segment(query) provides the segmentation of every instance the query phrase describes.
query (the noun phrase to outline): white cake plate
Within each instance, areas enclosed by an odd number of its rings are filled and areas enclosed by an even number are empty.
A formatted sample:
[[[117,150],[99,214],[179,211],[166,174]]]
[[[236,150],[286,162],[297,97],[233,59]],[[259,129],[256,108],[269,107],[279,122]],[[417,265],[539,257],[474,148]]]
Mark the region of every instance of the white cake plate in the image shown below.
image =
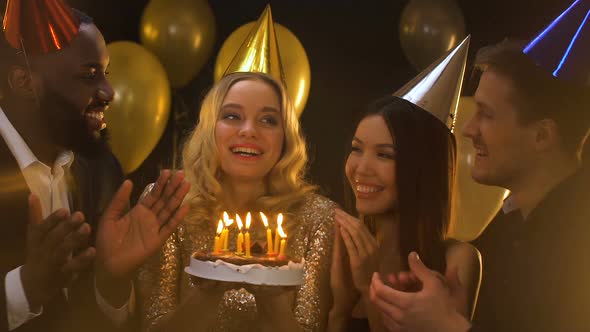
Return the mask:
[[[230,282],[246,283],[256,285],[283,286],[297,286],[303,284],[303,268],[304,262],[298,263],[290,262],[286,265],[278,267],[269,267],[258,264],[241,265],[236,265],[219,260],[214,262],[208,261],[203,261],[191,258],[190,266],[185,267],[185,272],[194,276],[206,279]]]

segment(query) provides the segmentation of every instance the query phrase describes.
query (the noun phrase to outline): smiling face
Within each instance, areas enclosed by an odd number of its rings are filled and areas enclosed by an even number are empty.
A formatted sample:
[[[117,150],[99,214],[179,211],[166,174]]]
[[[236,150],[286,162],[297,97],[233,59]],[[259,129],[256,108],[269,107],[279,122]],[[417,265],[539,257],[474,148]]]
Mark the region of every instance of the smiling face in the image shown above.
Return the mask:
[[[215,129],[215,138],[221,169],[225,175],[231,179],[249,181],[260,181],[268,175],[281,156],[284,138],[284,132],[279,95],[271,85],[260,80],[252,79],[237,81],[229,90],[223,101]]]
[[[471,139],[477,153],[471,170],[473,179],[482,184],[502,186],[508,189],[518,179],[523,177],[534,162],[536,132],[532,124],[522,124],[519,120],[518,107],[515,102],[516,92],[514,85],[509,79],[501,74],[488,70],[482,74],[479,85],[474,97],[477,107],[475,115],[465,125],[463,129],[463,135]]]
[[[102,139],[100,132],[107,126],[103,120],[104,114],[114,97],[114,91],[107,79],[107,67],[109,63],[109,54],[103,36],[94,24],[81,24],[79,33],[68,47],[60,51],[32,59],[32,65],[38,77],[38,86],[34,89],[39,92],[40,117],[44,119],[51,132],[51,137],[55,139],[57,144],[69,149],[83,150],[96,143]]]
[[[397,197],[395,150],[393,138],[382,116],[378,115],[372,115],[363,119],[358,126],[353,139],[351,151],[348,157],[345,168],[346,175],[356,197],[356,210],[363,215],[374,215],[387,212],[394,207]]]

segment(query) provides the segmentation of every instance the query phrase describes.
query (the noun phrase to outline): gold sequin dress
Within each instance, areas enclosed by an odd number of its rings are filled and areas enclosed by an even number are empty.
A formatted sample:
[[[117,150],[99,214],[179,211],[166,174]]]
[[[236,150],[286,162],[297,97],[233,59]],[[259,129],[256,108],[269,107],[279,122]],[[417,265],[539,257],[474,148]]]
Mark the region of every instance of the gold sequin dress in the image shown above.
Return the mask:
[[[309,194],[299,208],[286,216],[283,226],[288,236],[286,254],[291,257],[300,257],[305,259],[304,274],[304,283],[296,292],[293,311],[295,318],[305,331],[317,331],[325,325],[331,301],[329,276],[333,239],[333,222],[335,204],[325,197],[315,194]],[[191,284],[190,277],[183,269],[188,265],[192,253],[196,251],[211,251],[213,245],[217,220],[191,225],[183,223],[166,243],[160,253],[140,269],[137,282],[140,316],[143,331],[150,331],[165,316],[174,311],[190,292]],[[256,305],[254,296],[243,289],[226,291],[217,311],[218,317],[214,331],[244,331],[246,325],[252,330],[256,330]],[[250,232],[252,240],[265,240],[264,228],[253,225]],[[230,250],[235,250],[236,228],[230,228]]]

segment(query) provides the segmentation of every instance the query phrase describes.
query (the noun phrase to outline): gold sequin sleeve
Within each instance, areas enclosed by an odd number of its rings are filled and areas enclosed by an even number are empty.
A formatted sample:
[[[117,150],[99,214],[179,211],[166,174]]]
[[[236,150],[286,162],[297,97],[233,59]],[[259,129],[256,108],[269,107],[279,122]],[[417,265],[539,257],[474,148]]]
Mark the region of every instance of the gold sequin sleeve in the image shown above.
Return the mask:
[[[295,318],[304,331],[324,331],[331,300],[329,277],[333,239],[334,203],[327,198],[314,194],[309,194],[299,208],[292,212],[286,227],[289,235],[287,252],[289,256],[305,258],[304,283],[296,293],[293,311]],[[200,223],[194,225],[182,224],[177,231],[166,243],[161,252],[142,268],[138,276],[139,302],[142,331],[152,331],[157,324],[161,324],[161,319],[177,309],[178,304],[186,299],[192,287],[189,276],[182,269],[188,264],[192,253],[199,250],[211,250],[215,229],[214,223]],[[250,330],[259,330],[255,297],[244,289],[227,291],[219,305],[214,331],[244,331],[245,325]],[[230,238],[234,239],[237,234],[235,228],[230,230]],[[234,240],[230,244],[230,249],[234,250]]]
[[[160,252],[152,257],[149,261],[140,268],[137,278],[139,308],[141,312],[139,314],[141,322],[141,331],[147,331],[154,330],[155,326],[168,314],[175,310],[179,299],[179,281],[181,266],[181,253],[179,249],[178,234],[174,233],[165,243]]]
[[[297,293],[294,313],[296,319],[305,331],[325,331],[331,300],[331,292],[329,278],[334,232],[334,213],[335,203],[324,197],[317,195],[312,195],[301,209],[301,219],[306,221],[302,224],[309,225],[309,232],[305,239],[305,260],[304,283]]]

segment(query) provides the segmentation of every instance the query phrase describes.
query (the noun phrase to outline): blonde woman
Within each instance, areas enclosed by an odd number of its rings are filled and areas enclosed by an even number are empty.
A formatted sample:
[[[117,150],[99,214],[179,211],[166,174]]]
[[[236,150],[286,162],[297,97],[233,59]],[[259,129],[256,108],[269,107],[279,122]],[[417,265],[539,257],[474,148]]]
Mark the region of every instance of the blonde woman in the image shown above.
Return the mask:
[[[233,73],[221,79],[210,91],[203,101],[198,124],[185,146],[183,153],[183,165],[191,189],[186,200],[191,209],[184,223],[165,245],[161,253],[142,269],[139,275],[139,287],[142,315],[142,329],[149,331],[162,330],[185,331],[213,330],[218,331],[275,330],[280,327],[282,331],[324,330],[330,304],[329,268],[333,238],[333,213],[335,205],[330,200],[314,193],[314,188],[303,179],[307,161],[305,142],[300,132],[297,118],[282,85],[269,76],[258,73]],[[244,215],[249,211],[265,211],[272,215],[282,211],[286,216],[285,227],[289,237],[288,255],[305,258],[304,284],[297,288],[262,287],[243,289],[243,285],[201,280],[192,285],[189,276],[182,270],[188,265],[191,253],[201,250],[211,251],[217,221],[222,211]],[[251,229],[252,237],[263,239],[263,227]],[[230,239],[236,236],[230,232]]]

